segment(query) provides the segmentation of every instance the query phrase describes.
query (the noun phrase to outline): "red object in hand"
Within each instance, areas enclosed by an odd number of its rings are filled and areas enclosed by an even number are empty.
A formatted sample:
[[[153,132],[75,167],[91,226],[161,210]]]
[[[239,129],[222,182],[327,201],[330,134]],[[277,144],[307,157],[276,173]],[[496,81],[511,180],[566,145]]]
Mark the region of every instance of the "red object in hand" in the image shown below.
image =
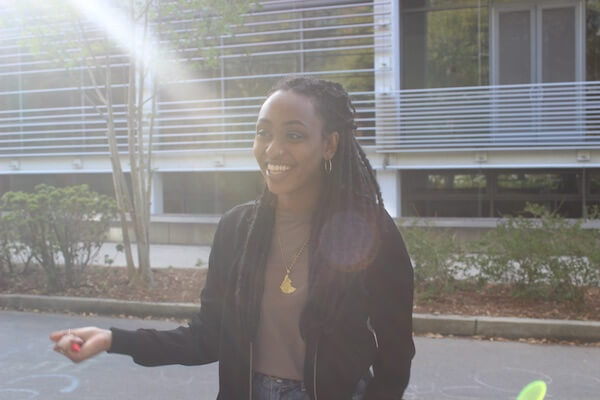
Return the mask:
[[[71,349],[76,352],[78,352],[79,351],[81,347],[79,343],[75,342],[74,342],[72,343],[71,344]]]

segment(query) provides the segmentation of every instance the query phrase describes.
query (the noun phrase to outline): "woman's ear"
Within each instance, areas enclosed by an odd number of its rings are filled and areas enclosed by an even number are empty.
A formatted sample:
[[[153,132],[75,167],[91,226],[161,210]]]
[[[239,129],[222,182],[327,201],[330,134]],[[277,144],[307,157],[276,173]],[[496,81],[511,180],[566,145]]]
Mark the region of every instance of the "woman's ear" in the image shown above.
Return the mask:
[[[333,158],[337,150],[338,145],[339,141],[339,134],[337,131],[333,131],[326,136],[325,141],[325,146],[324,159],[329,160]]]

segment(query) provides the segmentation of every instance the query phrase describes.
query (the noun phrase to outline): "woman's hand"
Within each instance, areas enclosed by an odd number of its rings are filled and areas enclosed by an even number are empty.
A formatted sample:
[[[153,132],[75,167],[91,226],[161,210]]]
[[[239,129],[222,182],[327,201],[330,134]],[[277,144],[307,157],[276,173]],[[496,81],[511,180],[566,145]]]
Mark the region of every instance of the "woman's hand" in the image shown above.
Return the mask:
[[[81,328],[57,331],[50,334],[50,339],[55,343],[54,350],[77,363],[90,358],[102,352],[110,349],[112,340],[112,332],[109,330],[92,327]]]

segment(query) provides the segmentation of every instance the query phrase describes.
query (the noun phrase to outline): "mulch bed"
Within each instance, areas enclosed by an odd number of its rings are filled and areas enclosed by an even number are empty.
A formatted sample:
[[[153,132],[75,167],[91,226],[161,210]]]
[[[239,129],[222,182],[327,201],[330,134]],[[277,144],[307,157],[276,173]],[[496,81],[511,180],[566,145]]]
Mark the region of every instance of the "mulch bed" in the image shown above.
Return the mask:
[[[199,303],[200,293],[205,281],[206,269],[197,268],[181,269],[170,268],[153,270],[154,286],[129,285],[126,269],[121,267],[89,267],[81,274],[81,285],[76,288],[69,288],[56,292],[48,292],[44,272],[38,268],[32,268],[27,274],[9,275],[5,273],[0,276],[0,293],[76,296],[145,301]],[[584,305],[580,305],[552,300],[533,300],[513,296],[511,287],[499,285],[461,287],[453,291],[445,291],[433,294],[418,285],[415,290],[415,313],[467,315],[589,320],[600,321],[600,288],[589,288],[586,292]]]

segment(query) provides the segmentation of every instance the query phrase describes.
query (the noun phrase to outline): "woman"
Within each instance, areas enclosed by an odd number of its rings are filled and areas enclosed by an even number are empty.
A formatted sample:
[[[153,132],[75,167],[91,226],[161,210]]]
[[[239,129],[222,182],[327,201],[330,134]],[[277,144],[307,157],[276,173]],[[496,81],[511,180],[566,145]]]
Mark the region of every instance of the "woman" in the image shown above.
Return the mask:
[[[168,331],[85,328],[55,332],[51,336],[57,350],[77,363],[103,351],[131,355],[136,363],[148,366],[172,364],[195,365],[219,361],[219,399],[325,399],[400,399],[408,383],[414,348],[412,337],[412,267],[399,231],[385,210],[373,169],[355,138],[354,108],[345,90],[334,82],[293,76],[278,83],[260,108],[253,151],[267,185],[258,202],[238,206],[225,214],[219,223],[210,256],[207,280],[201,296],[201,310],[189,325]],[[73,342],[81,346],[78,352],[72,349]]]

